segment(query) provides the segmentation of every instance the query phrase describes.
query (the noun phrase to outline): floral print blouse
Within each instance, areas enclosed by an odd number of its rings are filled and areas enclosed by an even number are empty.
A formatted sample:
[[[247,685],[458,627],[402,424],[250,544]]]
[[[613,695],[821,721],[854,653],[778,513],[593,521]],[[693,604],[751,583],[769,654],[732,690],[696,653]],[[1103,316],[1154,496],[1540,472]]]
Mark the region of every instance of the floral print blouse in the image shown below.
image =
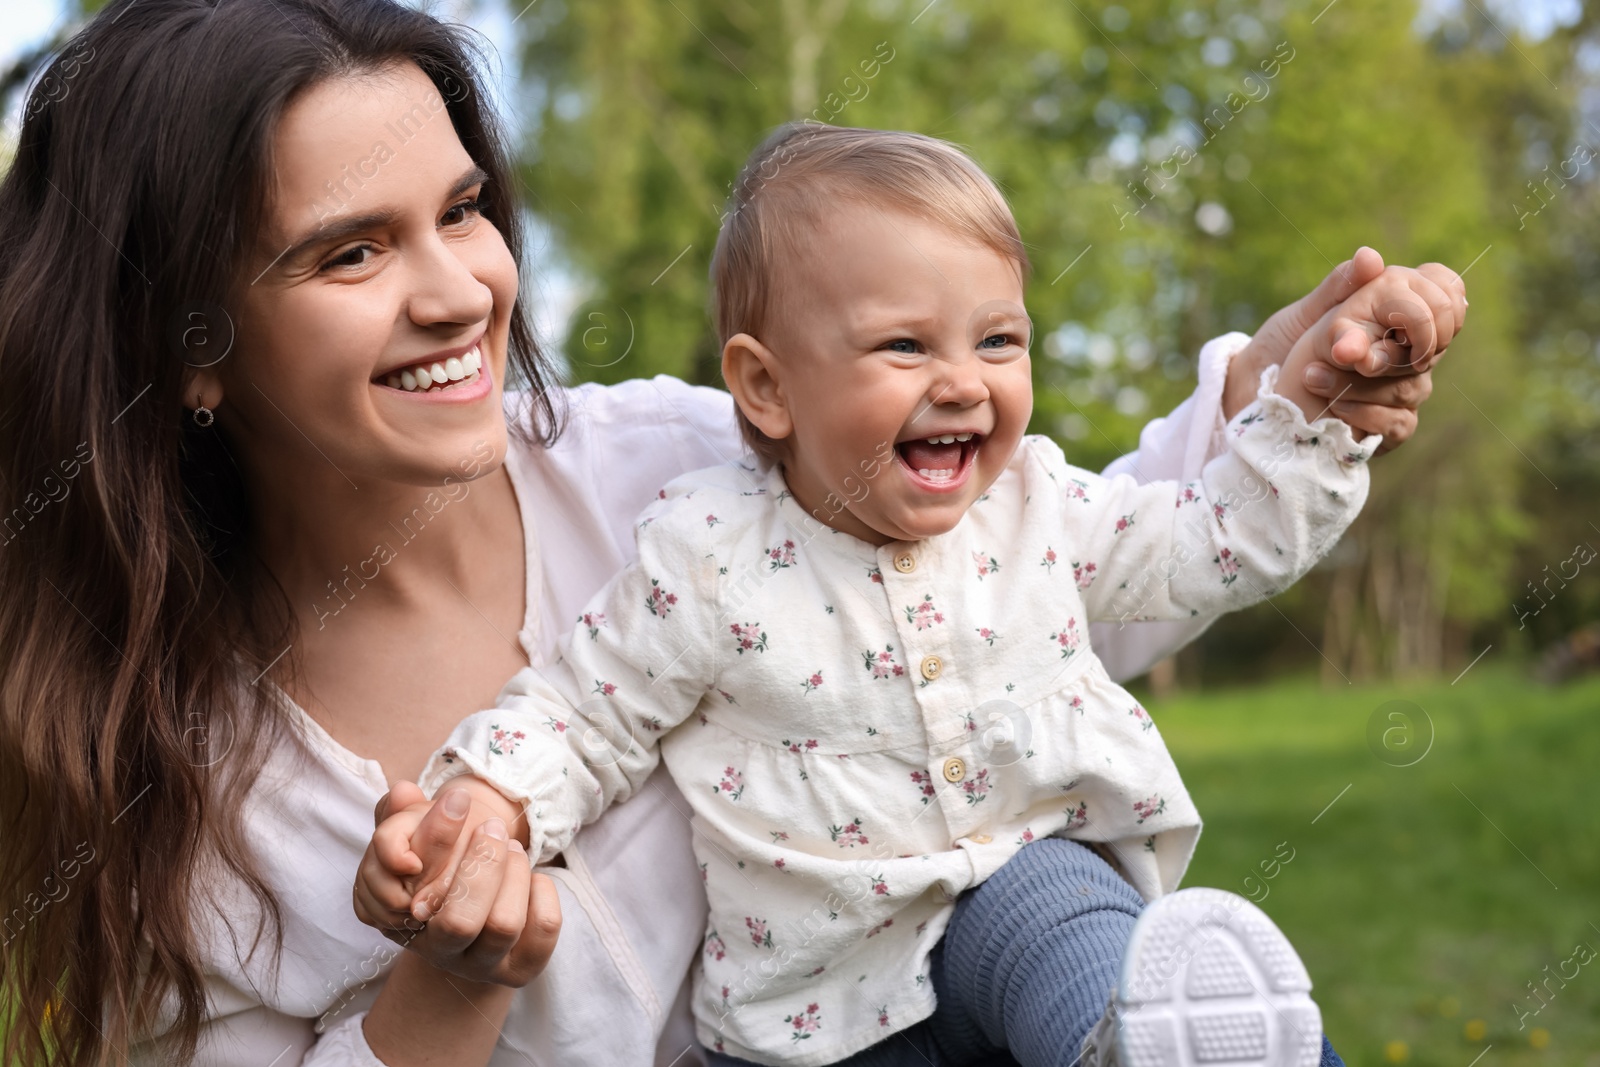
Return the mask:
[[[1188,484],[1109,479],[1070,465],[1048,438],[1027,437],[1004,472],[952,531],[925,541],[874,546],[824,525],[797,505],[780,472],[731,463],[676,478],[638,520],[638,558],[587,605],[554,666],[520,672],[502,691],[497,707],[465,719],[427,766],[421,783],[431,797],[450,776],[474,772],[529,808],[531,856],[548,862],[586,822],[640,787],[661,756],[687,799],[710,908],[693,1003],[704,1044],[762,1064],[830,1064],[930,1015],[934,1004],[927,963],[959,893],[987,878],[1030,840],[1053,834],[1093,843],[1148,900],[1176,888],[1195,847],[1201,821],[1147,709],[1109,678],[1086,641],[1089,621],[1189,617],[1242,607],[1285,590],[1335,543],[1367,497],[1367,460],[1380,438],[1359,440],[1333,417],[1308,425],[1298,408],[1272,391],[1272,367],[1257,399],[1228,425],[1229,448]]]

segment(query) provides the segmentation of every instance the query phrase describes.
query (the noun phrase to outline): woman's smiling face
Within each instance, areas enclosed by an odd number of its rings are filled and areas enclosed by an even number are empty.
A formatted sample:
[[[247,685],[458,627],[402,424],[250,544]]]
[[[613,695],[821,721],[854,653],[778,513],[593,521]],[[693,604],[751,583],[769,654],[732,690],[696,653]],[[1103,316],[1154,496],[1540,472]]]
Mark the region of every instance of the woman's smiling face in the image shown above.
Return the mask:
[[[497,463],[504,456],[506,431],[501,403],[511,314],[518,287],[517,267],[498,229],[478,212],[477,197],[502,193],[482,187],[485,177],[461,144],[434,83],[413,63],[322,81],[290,104],[275,133],[272,205],[260,252],[238,283],[234,349],[230,356],[195,377],[188,400],[203,395],[256,477],[435,486],[484,458],[487,443]]]

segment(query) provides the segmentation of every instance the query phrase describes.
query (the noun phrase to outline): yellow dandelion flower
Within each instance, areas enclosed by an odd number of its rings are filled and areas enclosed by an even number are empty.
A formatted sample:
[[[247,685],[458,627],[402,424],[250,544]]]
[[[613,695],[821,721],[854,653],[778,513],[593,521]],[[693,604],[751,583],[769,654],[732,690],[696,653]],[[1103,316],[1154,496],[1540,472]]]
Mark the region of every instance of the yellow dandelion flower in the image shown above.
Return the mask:
[[[1409,1057],[1409,1047],[1405,1041],[1393,1040],[1386,1044],[1384,1052],[1386,1061],[1395,1064],[1405,1063]]]
[[[1476,1042],[1484,1039],[1487,1033],[1487,1025],[1482,1019],[1472,1019],[1465,1024],[1464,1031],[1465,1037],[1470,1041]]]
[[[1541,1050],[1547,1047],[1550,1042],[1550,1032],[1546,1029],[1541,1027],[1537,1027],[1530,1031],[1528,1039],[1531,1047],[1537,1050]]]

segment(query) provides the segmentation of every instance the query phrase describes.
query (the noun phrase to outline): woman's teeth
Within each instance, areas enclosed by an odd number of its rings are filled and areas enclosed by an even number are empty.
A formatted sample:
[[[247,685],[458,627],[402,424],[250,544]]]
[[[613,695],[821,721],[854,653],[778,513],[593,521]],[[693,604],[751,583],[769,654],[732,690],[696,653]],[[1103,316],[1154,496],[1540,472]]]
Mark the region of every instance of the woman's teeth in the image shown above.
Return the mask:
[[[482,359],[479,347],[475,346],[463,356],[429,364],[420,364],[406,368],[397,374],[391,374],[386,377],[385,384],[392,388],[408,391],[422,391],[460,381],[469,381],[476,378],[482,366]]]

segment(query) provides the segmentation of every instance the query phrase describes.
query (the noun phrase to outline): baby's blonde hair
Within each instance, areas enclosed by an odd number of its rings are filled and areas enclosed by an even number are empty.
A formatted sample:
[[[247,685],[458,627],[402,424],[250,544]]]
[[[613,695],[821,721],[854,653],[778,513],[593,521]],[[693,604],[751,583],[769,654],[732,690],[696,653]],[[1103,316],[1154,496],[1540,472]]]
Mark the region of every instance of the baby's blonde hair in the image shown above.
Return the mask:
[[[786,124],[775,131],[753,153],[739,175],[719,235],[711,266],[713,317],[721,346],[740,332],[759,338],[770,316],[777,265],[805,241],[807,226],[818,222],[831,204],[843,201],[902,210],[937,223],[1016,262],[1025,278],[1030,266],[1017,226],[1003,195],[984,171],[960,149],[945,141],[916,133],[837,127],[806,121]],[[778,445],[738,412],[741,433],[752,449],[767,460],[775,458]]]

